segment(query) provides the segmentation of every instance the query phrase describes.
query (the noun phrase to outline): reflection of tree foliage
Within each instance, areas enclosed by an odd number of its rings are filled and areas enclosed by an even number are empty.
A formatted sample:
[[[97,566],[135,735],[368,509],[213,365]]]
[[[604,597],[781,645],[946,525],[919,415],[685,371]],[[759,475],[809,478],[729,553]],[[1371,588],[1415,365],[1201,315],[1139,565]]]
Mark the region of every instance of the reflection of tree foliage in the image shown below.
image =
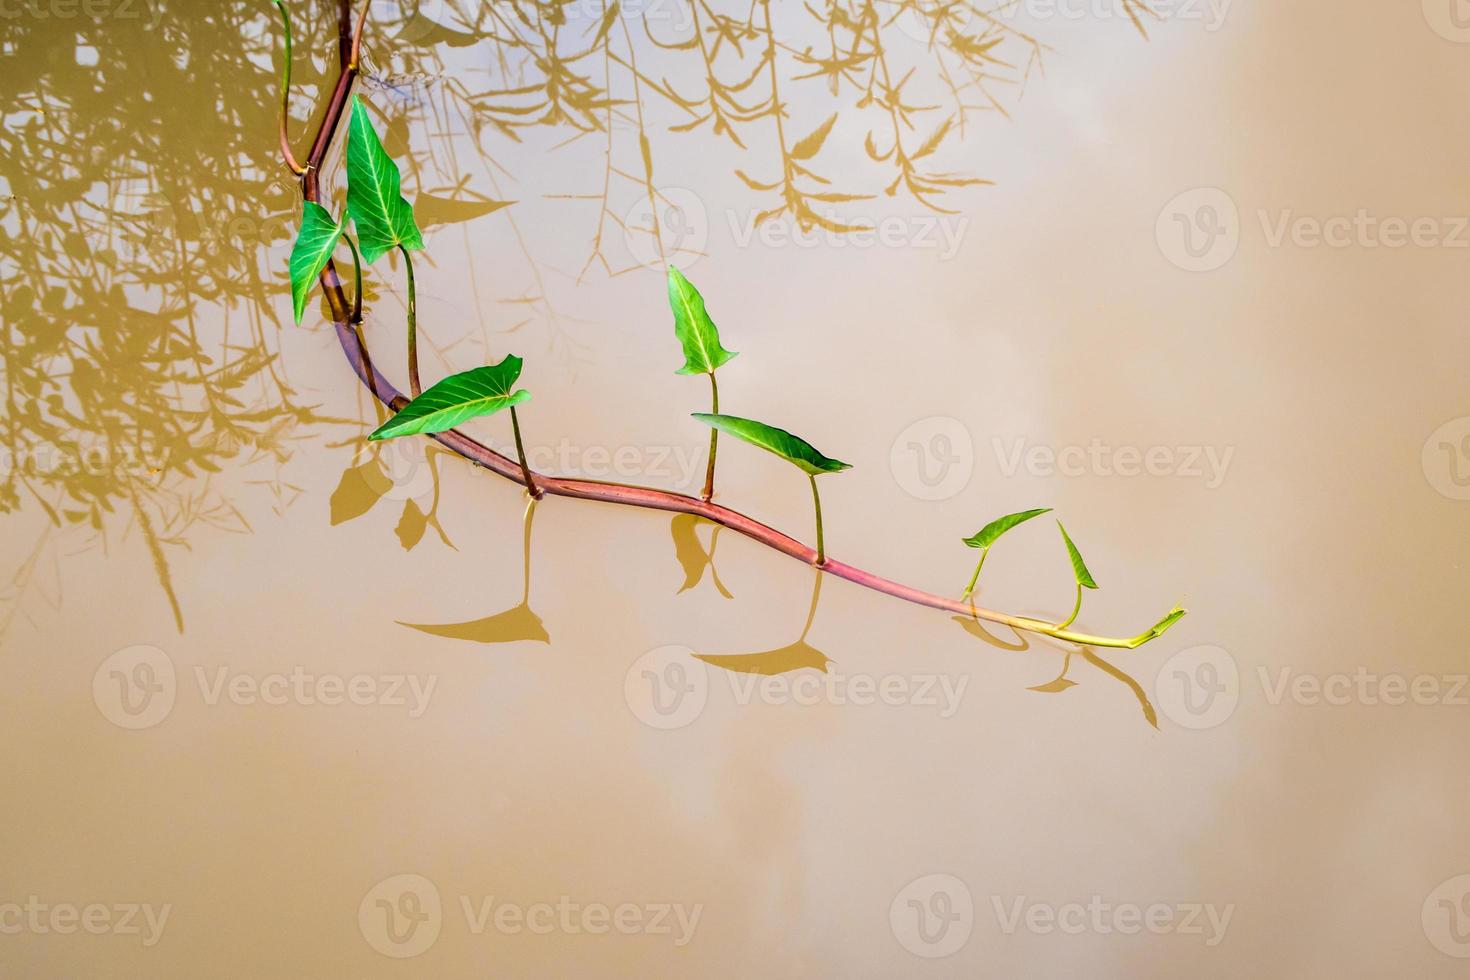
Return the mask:
[[[435,77],[441,66],[434,58],[455,48],[474,48],[480,70],[436,80],[487,158],[495,152],[495,139],[519,142],[528,130],[550,126],[565,133],[565,143],[600,135],[604,157],[599,190],[560,196],[597,201],[598,216],[588,263],[615,274],[629,267],[606,248],[609,227],[647,238],[660,261],[677,257],[679,245],[667,241],[660,216],[677,207],[664,198],[655,175],[660,133],[706,132],[735,157],[734,173],[756,196],[756,224],[787,217],[801,228],[843,233],[860,227],[837,217],[832,206],[879,197],[906,198],[926,209],[945,212],[944,194],[982,179],[937,165],[977,112],[1006,112],[1043,56],[1043,44],[1017,25],[1020,0],[830,0],[777,4],[765,0],[507,0],[489,5],[470,0],[438,0],[401,7],[410,12],[394,22],[395,4],[373,4],[380,44],[367,63],[390,59],[402,77]],[[840,144],[863,147],[873,175],[861,186],[838,187],[819,162],[835,131]],[[647,223],[628,224],[626,196],[646,198]],[[1140,32],[1149,9],[1142,0],[1119,0]],[[821,110],[800,121],[793,109],[796,94]],[[378,83],[392,88],[394,77],[377,74]]]
[[[269,124],[274,40],[260,8],[243,2],[196,8],[187,23],[163,20],[151,30],[145,7],[133,23],[111,10],[105,19],[18,16],[6,22],[11,98],[0,144],[6,167],[0,242],[0,369],[5,401],[0,435],[0,513],[34,505],[53,529],[72,529],[100,543],[114,530],[139,536],[180,626],[183,618],[170,575],[168,554],[200,526],[240,531],[249,526],[218,474],[225,465],[259,471],[282,507],[295,493],[277,471],[316,414],[299,402],[276,360],[272,335],[282,249],[292,232],[295,196],[270,148],[257,137]],[[17,600],[39,562],[25,558],[5,599]]]
[[[219,472],[229,466],[232,485],[264,487],[279,512],[298,492],[281,473],[293,445],[323,419],[298,399],[276,355],[276,317],[300,196],[270,137],[278,104],[279,26],[268,3],[228,0],[161,14],[141,4],[139,19],[23,16],[5,21],[11,95],[0,137],[0,155],[11,164],[0,177],[0,368],[5,400],[0,432],[0,514],[31,506],[45,517],[52,546],[65,528],[103,543],[114,528],[139,536],[180,624],[167,556],[199,526],[242,531],[250,527]],[[596,204],[586,265],[615,275],[638,265],[609,250],[608,233],[639,238],[660,262],[676,258],[682,246],[666,225],[669,204],[655,164],[667,141],[702,133],[750,191],[757,222],[784,220],[841,234],[855,226],[832,210],[845,202],[890,198],[948,211],[948,193],[981,180],[939,164],[977,112],[1005,113],[1040,60],[1043,45],[1011,22],[1017,0],[819,0],[774,4],[767,0],[421,0],[400,5],[374,0],[363,78],[427,230],[496,212],[525,256],[524,286],[497,276],[495,296],[470,282],[480,317],[497,300],[520,312],[504,329],[559,321],[543,271],[521,234],[522,206],[507,208],[509,172],[497,159],[534,130],[556,134],[560,146],[595,139],[603,157],[594,183],[557,196]],[[338,2],[291,2],[298,38],[293,112],[322,101],[322,71],[336,60]],[[43,564],[39,548],[15,559],[19,571],[0,601],[14,600]],[[866,174],[833,177],[834,147],[852,147]],[[409,141],[410,122],[428,124],[436,138]],[[569,357],[578,352],[558,329],[550,341]],[[1122,0],[1141,31],[1141,0]],[[293,117],[288,131],[299,140],[308,120]],[[642,201],[647,220],[631,220],[629,206]],[[447,67],[468,58],[475,71]]]

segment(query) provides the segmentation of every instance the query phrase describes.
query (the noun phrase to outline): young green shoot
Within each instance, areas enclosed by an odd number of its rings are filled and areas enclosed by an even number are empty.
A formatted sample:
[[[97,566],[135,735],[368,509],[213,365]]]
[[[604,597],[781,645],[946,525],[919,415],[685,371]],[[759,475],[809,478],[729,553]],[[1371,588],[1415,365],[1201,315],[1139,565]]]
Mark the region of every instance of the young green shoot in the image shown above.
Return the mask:
[[[1060,521],[1057,521],[1058,526],[1068,553],[1076,581],[1076,600],[1071,615],[1063,622],[1057,625],[1056,629],[1065,630],[1075,621],[1080,612],[1083,589],[1095,590],[1099,588],[1087,567],[1080,553]]]
[[[826,562],[823,525],[820,499],[815,479],[816,475],[839,472],[851,468],[850,464],[825,456],[804,440],[784,430],[757,421],[729,415],[696,413],[692,416],[717,430],[722,431],[779,456],[796,466],[808,475],[814,501],[816,530],[816,565],[821,568]]]
[[[715,373],[718,368],[736,356],[736,352],[727,351],[722,347],[716,326],[707,311],[702,295],[675,267],[669,266],[667,279],[669,301],[674,316],[676,336],[681,343],[687,363],[675,373],[688,375],[707,374],[710,380],[712,395],[711,414],[719,415],[719,394]],[[719,429],[712,427],[705,483],[701,498],[707,502],[712,500]]]
[[[1036,517],[1050,512],[1051,508],[1042,508],[1008,515],[991,522],[970,538],[963,539],[963,543],[972,548],[980,549],[981,554],[974,572],[961,597],[961,602],[969,599],[975,590],[980,573],[991,546],[1004,534],[1011,529]]]

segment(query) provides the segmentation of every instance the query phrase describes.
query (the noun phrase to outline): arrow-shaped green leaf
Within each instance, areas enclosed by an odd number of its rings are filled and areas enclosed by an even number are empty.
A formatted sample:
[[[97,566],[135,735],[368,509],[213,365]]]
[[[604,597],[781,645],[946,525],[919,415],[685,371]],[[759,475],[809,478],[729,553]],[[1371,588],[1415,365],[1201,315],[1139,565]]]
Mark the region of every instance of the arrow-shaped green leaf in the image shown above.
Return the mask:
[[[973,548],[984,549],[989,547],[1002,535],[1013,528],[1040,515],[1050,512],[1052,508],[1043,508],[1012,514],[998,519],[987,525],[972,537],[963,539],[965,544]]]
[[[804,440],[784,430],[757,421],[724,414],[694,413],[693,417],[710,426],[782,457],[812,476],[837,472],[851,468],[850,464],[826,457]]]
[[[1075,575],[1077,583],[1080,587],[1094,590],[1099,588],[1088,569],[1082,557],[1060,521],[1057,521],[1058,525],[1065,543]]]
[[[390,249],[401,245],[404,249],[423,249],[422,236],[415,222],[412,207],[400,194],[400,172],[382,145],[366,110],[354,94],[351,104],[346,162],[348,180],[347,209],[354,223],[363,260],[370,264]]]
[[[334,221],[328,211],[316,202],[304,201],[302,223],[289,260],[289,269],[292,286],[295,321],[300,324],[306,301],[312,286],[321,274],[346,226],[347,216],[345,211],[340,221]]]
[[[530,393],[524,390],[511,391],[521,372],[523,360],[512,354],[496,365],[481,367],[443,379],[425,391],[369,436],[372,441],[417,434],[430,434],[448,430],[472,418],[488,415],[530,399]]]
[[[681,342],[687,363],[675,373],[690,375],[711,373],[737,355],[721,347],[717,328],[707,312],[703,298],[696,288],[672,265],[668,271],[668,291],[670,304],[674,315],[676,336]]]

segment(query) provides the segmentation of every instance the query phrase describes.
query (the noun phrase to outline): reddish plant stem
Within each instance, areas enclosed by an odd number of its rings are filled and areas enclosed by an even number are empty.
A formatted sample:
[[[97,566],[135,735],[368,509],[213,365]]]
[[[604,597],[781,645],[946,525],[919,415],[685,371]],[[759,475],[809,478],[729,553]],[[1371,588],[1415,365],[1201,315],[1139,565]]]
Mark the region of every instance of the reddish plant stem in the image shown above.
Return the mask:
[[[695,515],[730,529],[824,572],[877,592],[917,604],[1087,646],[1133,649],[1155,637],[1152,631],[1133,638],[1098,637],[1066,631],[1041,621],[978,608],[970,602],[932,594],[882,577],[831,558],[819,563],[817,551],[793,538],[743,514],[709,501],[658,489],[537,474],[459,431],[451,430],[430,436],[446,448],[466,459],[537,493]],[[330,307],[339,341],[352,369],[370,392],[392,411],[400,410],[409,400],[374,367],[364,341],[351,320],[351,310],[335,268],[329,260],[320,279]],[[352,55],[351,0],[341,0],[342,70],[312,146],[301,184],[305,198],[320,203],[318,172],[344,111],[357,67]]]

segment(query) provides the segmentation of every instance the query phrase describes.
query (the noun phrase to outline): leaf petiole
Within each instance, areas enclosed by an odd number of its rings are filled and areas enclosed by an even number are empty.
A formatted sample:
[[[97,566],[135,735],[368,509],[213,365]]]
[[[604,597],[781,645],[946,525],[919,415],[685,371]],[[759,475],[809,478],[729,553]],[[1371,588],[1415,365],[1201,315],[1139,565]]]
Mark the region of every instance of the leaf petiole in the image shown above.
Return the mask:
[[[815,480],[815,474],[808,473],[811,486],[815,510],[816,533],[817,549],[816,566],[821,568],[825,563],[825,555],[822,514],[818,489]]]
[[[344,232],[340,237],[348,246],[352,253],[354,264],[355,293],[352,316],[352,322],[359,325],[362,321],[362,303],[363,295],[361,261],[356,245],[350,237]]]
[[[1065,630],[1074,623],[1079,614],[1082,600],[1082,585],[1078,584],[1076,590],[1076,600],[1071,615],[1063,622],[1057,625],[1056,630]]]
[[[414,272],[409,250],[401,243],[397,246],[406,263],[408,296],[407,303],[407,322],[408,368],[411,396],[417,398],[422,392],[419,370],[416,336],[416,292]]]
[[[514,438],[518,457],[527,489],[532,498],[533,502],[540,499],[544,492],[535,483],[528,465],[515,406],[511,404],[510,409]]]
[[[711,433],[706,478],[701,498],[708,503],[712,498],[713,494],[718,435],[718,429],[711,428]],[[712,403],[711,414],[719,414],[719,395],[715,372],[710,370],[709,375],[712,391]]]
[[[962,601],[969,600],[974,592],[989,549],[988,547],[982,550],[980,558],[973,575],[966,587],[962,596]]]

